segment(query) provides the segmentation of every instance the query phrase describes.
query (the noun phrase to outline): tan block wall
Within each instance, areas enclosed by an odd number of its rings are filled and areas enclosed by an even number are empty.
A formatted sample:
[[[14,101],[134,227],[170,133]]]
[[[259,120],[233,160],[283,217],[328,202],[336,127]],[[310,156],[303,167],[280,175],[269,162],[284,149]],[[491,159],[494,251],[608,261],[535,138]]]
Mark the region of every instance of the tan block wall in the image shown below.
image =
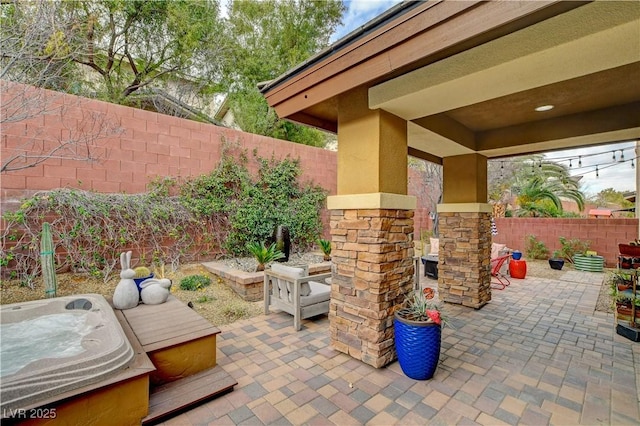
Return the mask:
[[[490,213],[477,212],[471,213],[456,213],[442,212],[440,216],[440,232],[438,278],[439,297],[446,302],[461,304],[468,307],[479,308],[491,300],[490,280],[490,254],[491,248]]]
[[[334,348],[377,368],[386,365],[395,359],[393,327],[393,314],[396,307],[403,302],[405,295],[412,290],[414,281],[413,244],[413,211],[377,209],[362,210],[332,210],[330,223],[333,246],[332,254],[333,268],[331,302],[329,315],[331,344]]]

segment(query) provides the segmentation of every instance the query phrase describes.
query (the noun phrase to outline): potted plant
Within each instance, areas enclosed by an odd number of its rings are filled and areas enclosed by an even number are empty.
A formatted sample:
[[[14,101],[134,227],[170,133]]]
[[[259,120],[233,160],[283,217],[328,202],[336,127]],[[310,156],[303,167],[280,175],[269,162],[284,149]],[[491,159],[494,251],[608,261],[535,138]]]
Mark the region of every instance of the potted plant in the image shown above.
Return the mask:
[[[439,359],[441,344],[441,326],[446,324],[446,318],[443,313],[440,303],[428,299],[422,291],[412,291],[394,315],[395,348],[400,366],[405,375],[416,380],[427,380],[433,378]]]
[[[623,321],[631,321],[631,316],[633,312],[633,306],[635,303],[635,318],[636,320],[640,319],[640,298],[635,297],[635,299],[627,294],[622,294],[620,293],[615,300],[616,305],[617,319]]]
[[[564,258],[562,256],[562,252],[559,250],[555,250],[552,255],[552,256],[548,261],[551,268],[551,269],[558,270],[562,270],[563,267],[565,262]]]
[[[285,256],[281,251],[276,248],[276,243],[271,244],[268,248],[265,246],[264,242],[260,243],[250,243],[246,245],[249,251],[255,258],[257,262],[256,272],[264,271],[266,264],[280,259],[284,258]]]
[[[322,239],[318,239],[318,243],[323,254],[323,260],[326,261],[330,261],[331,259],[331,241]]]
[[[620,292],[628,291],[632,289],[632,281],[631,274],[627,273],[619,272],[614,272],[611,277],[611,289],[614,296]]]
[[[141,292],[142,288],[141,285],[143,281],[154,277],[154,275],[148,267],[144,266],[139,266],[135,268],[134,269],[135,273],[134,282],[135,282],[139,292],[140,290]]]

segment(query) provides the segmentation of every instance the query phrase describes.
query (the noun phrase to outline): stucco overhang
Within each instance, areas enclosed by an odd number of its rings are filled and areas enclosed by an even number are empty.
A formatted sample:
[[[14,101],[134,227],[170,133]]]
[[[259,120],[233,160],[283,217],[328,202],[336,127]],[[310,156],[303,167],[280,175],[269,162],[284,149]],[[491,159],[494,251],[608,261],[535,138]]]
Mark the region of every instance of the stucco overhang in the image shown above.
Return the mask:
[[[568,2],[544,1],[479,2],[446,0],[402,3],[293,70],[265,85],[262,90],[267,100],[281,117],[332,131],[337,131],[337,95],[363,85],[369,89],[369,108],[383,109],[407,120],[409,154],[437,162],[444,157],[477,152],[490,158],[635,139],[640,137],[640,2],[624,1]],[[537,112],[533,108],[546,104],[555,105],[551,111]]]

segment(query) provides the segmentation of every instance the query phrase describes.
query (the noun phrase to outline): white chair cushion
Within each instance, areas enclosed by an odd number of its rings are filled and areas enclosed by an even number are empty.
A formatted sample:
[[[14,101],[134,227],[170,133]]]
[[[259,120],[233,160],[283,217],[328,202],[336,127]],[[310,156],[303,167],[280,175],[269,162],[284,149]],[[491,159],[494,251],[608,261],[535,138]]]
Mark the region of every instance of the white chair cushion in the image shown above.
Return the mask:
[[[502,244],[492,243],[491,250],[491,259],[495,259],[499,257],[500,257],[500,252],[506,248],[506,244]]]
[[[428,254],[434,255],[438,255],[439,251],[439,238],[430,238],[430,253]]]
[[[271,267],[271,271],[284,275],[293,279],[305,277],[305,272],[303,268],[293,267],[274,263]],[[278,280],[278,285],[280,292],[280,299],[292,301],[293,288],[291,282],[286,282],[286,286],[287,298],[284,293],[285,289],[284,283]],[[311,289],[308,283],[301,283],[300,290],[300,296],[307,296],[311,293]]]
[[[311,292],[308,296],[300,297],[300,305],[304,307],[319,303],[324,302],[330,299],[330,286],[319,282],[311,281],[308,283],[310,284]]]
[[[271,271],[280,274],[285,275],[289,277],[296,278],[304,278],[304,268],[293,267],[276,263],[271,265]]]

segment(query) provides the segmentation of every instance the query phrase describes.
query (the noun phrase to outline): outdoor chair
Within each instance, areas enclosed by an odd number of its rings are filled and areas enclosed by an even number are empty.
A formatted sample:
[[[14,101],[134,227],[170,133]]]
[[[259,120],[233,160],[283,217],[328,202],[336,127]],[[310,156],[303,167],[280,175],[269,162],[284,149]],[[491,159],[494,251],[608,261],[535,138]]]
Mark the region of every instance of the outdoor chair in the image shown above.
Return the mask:
[[[502,270],[503,265],[511,256],[511,254],[506,254],[491,260],[491,288],[500,290],[504,290],[506,286],[510,285],[510,282],[506,275]]]
[[[270,308],[274,308],[288,313],[294,316],[294,330],[301,330],[301,320],[329,312],[330,294],[331,286],[324,281],[331,277],[331,273],[308,275],[308,267],[292,267],[275,263],[270,270],[265,270],[264,277],[264,307],[265,315],[270,313]]]

